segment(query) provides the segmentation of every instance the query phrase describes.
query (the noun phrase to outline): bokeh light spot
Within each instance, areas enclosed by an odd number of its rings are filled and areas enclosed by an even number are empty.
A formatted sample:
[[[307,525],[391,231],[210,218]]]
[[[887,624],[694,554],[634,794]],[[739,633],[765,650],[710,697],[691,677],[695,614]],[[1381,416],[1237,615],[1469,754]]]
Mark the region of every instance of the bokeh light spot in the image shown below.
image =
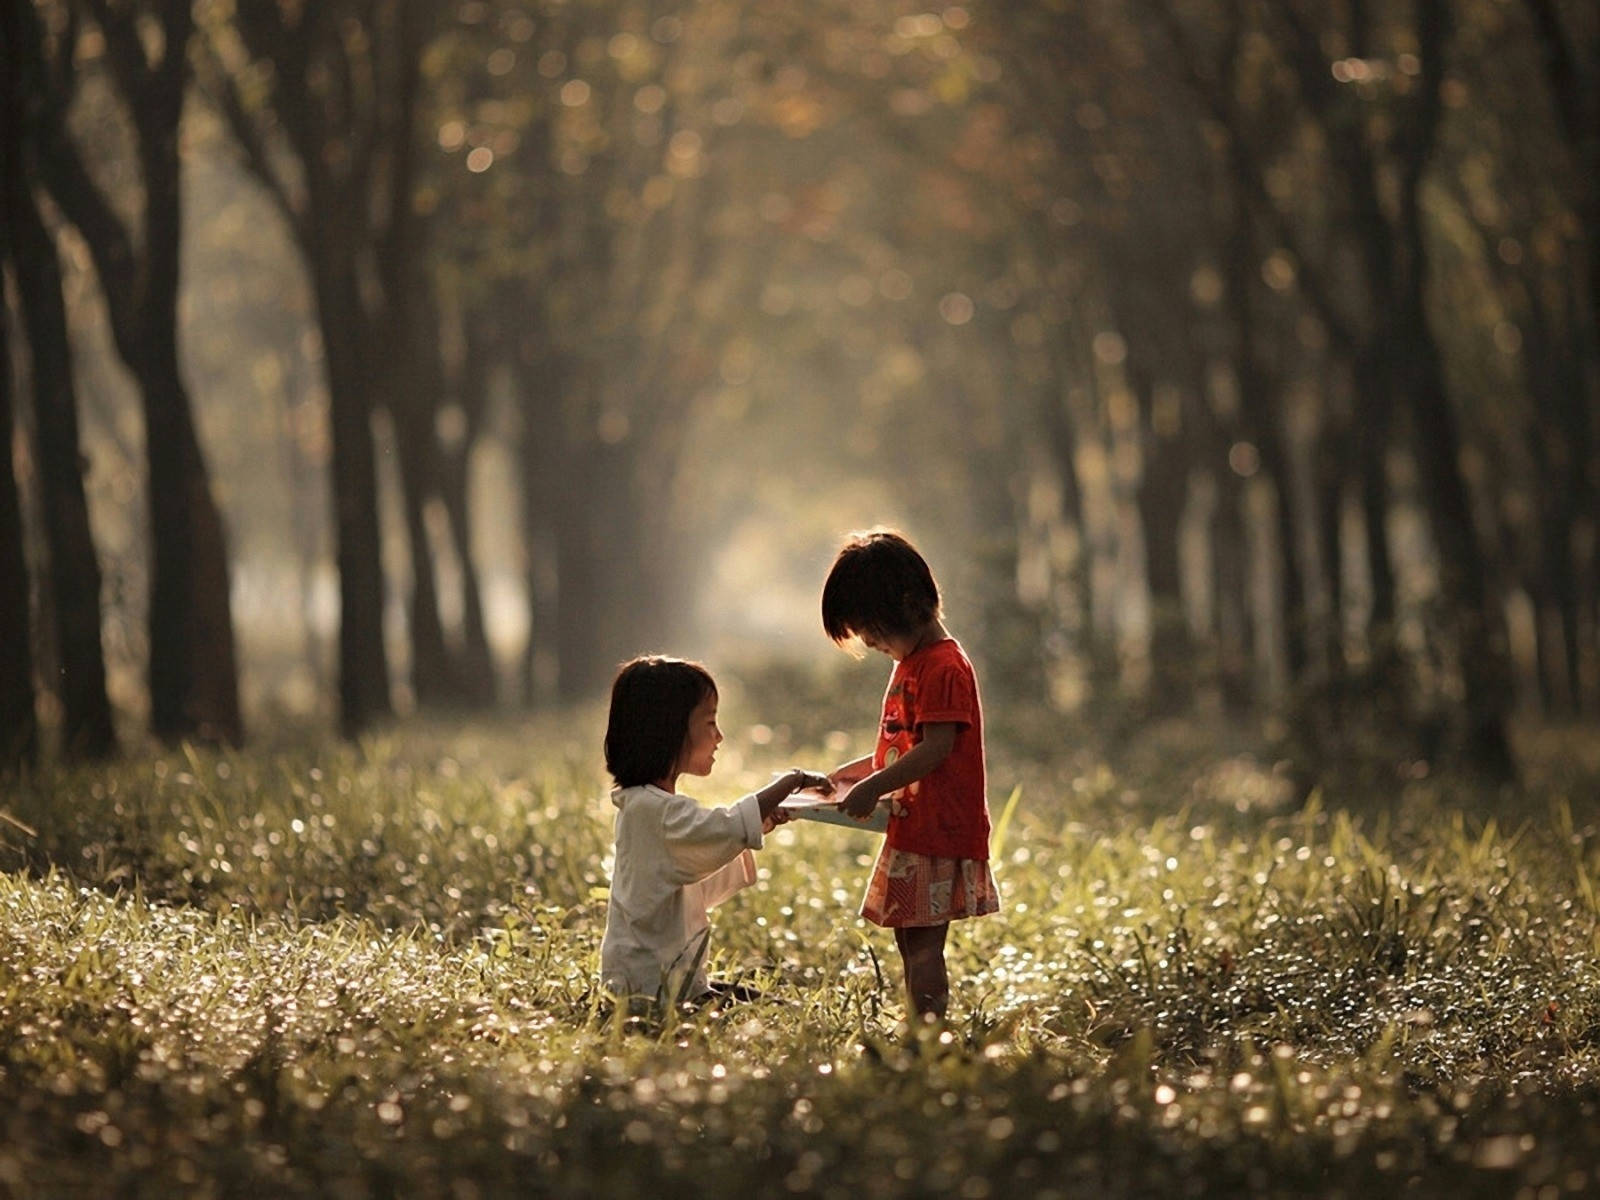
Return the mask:
[[[952,326],[961,326],[970,322],[975,314],[975,306],[970,297],[960,292],[951,292],[944,295],[938,303],[938,310],[942,318]]]

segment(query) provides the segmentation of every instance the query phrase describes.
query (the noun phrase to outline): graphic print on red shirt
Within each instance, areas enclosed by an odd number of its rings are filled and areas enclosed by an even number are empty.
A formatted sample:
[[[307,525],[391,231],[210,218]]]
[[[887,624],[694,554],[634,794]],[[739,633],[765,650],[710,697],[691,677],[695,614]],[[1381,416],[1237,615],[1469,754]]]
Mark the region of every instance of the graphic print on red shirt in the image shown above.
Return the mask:
[[[922,725],[948,723],[958,726],[954,745],[948,757],[927,776],[890,795],[891,813],[887,834],[888,847],[933,856],[987,860],[990,825],[987,805],[981,710],[975,672],[956,640],[946,638],[911,654],[895,666],[884,700],[874,763],[875,771],[893,763],[922,740]]]

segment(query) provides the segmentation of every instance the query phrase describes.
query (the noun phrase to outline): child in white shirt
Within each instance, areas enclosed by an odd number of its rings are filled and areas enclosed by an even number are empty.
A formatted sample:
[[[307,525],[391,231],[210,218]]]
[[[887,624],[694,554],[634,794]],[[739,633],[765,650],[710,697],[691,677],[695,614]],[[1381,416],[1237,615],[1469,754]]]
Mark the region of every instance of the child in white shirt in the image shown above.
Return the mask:
[[[781,821],[779,802],[801,787],[830,787],[824,776],[794,769],[728,807],[708,808],[675,791],[679,774],[709,775],[722,734],[717,725],[717,690],[711,675],[699,664],[658,656],[642,656],[624,665],[614,682],[605,744],[606,765],[616,784],[611,800],[616,807],[614,860],[601,955],[601,986],[618,997],[646,997],[661,1003],[703,999],[719,992],[704,972],[709,931],[707,910],[756,880],[752,850],[763,846],[763,834]]]

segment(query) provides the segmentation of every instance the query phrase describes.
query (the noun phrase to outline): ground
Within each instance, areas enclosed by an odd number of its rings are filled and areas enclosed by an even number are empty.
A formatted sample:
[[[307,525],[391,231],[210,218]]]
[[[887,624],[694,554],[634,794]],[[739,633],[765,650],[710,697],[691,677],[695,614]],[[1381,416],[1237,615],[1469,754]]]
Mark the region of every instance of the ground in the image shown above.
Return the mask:
[[[1516,789],[1478,789],[1433,766],[1399,765],[1303,797],[1248,736],[1179,722],[1146,728],[1111,753],[1067,734],[1051,746],[991,739],[993,849],[1006,911],[952,931],[952,1019],[941,1037],[907,1038],[892,938],[853,916],[875,841],[866,833],[795,823],[768,839],[759,884],[717,911],[712,970],[756,982],[765,1000],[638,1023],[607,1019],[595,983],[610,815],[598,758],[598,713],[524,720],[412,722],[353,745],[283,732],[244,752],[137,752],[111,768],[41,771],[0,799],[0,1195],[380,1196],[815,1194],[840,1196],[1351,1195],[1552,1196],[1600,1189],[1600,946],[1595,929],[1600,789],[1592,730],[1519,730],[1526,777]],[[859,736],[805,723],[743,726],[736,696],[729,743],[700,796],[723,803],[785,764],[827,767],[862,750]]]

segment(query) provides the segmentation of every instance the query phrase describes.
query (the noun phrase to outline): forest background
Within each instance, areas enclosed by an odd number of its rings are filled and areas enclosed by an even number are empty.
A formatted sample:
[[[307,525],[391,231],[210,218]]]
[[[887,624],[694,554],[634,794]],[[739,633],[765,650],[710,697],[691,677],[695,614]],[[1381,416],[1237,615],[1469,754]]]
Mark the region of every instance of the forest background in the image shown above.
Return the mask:
[[[1257,716],[1307,779],[1363,745],[1404,763],[1444,756],[1507,779],[1516,767],[1506,722],[1518,711],[1570,718],[1600,705],[1595,433],[1600,256],[1600,20],[1588,5],[1547,0],[1424,0],[1401,6],[1143,0],[952,7],[845,4],[50,2],[11,6],[6,19],[6,420],[12,453],[0,457],[0,687],[7,762],[30,759],[44,730],[64,755],[105,756],[128,729],[233,742],[284,717],[338,722],[347,734],[416,708],[558,703],[595,695],[629,653],[667,646],[730,663],[821,660],[816,587],[842,531],[868,522],[901,525],[927,550],[992,693],[1053,726],[1089,714],[1124,729],[1173,712]]]

